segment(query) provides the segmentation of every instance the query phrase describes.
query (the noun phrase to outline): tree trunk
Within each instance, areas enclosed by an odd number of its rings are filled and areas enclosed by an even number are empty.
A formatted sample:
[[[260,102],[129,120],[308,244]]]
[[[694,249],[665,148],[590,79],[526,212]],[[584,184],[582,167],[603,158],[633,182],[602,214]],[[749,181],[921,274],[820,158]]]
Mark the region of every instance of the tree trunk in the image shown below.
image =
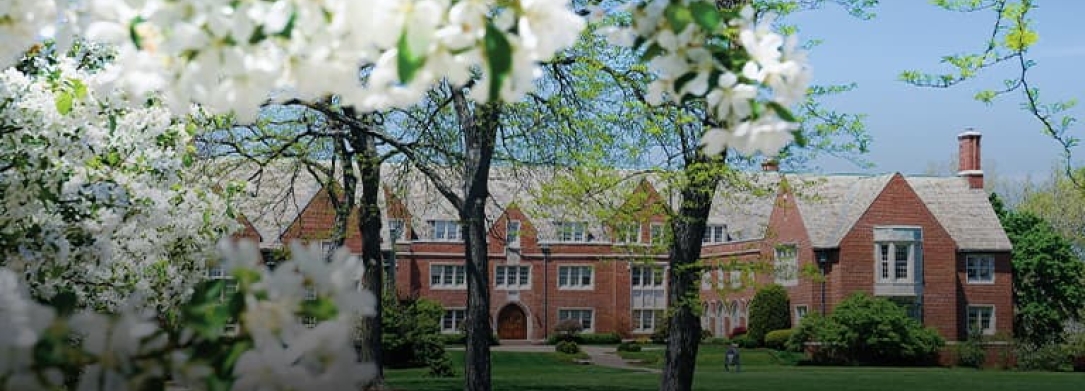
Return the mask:
[[[485,209],[485,204],[488,197],[488,185],[490,166],[493,154],[500,107],[495,103],[477,105],[473,114],[461,88],[453,88],[452,93],[455,109],[464,137],[465,145],[463,204],[459,211],[465,248],[468,297],[467,302],[467,334],[465,364],[465,391],[488,391],[492,389],[491,378],[490,342],[493,334],[491,325]]]
[[[362,280],[363,286],[372,291],[377,297],[374,316],[362,318],[360,327],[361,335],[360,357],[363,361],[375,363],[377,372],[369,387],[379,387],[383,385],[382,323],[383,307],[382,293],[384,288],[381,243],[382,226],[380,206],[378,202],[380,179],[381,160],[376,149],[376,141],[372,135],[358,130],[352,130],[351,140],[360,172],[362,188],[362,199],[359,208],[359,230],[362,235],[362,259],[366,262]],[[392,246],[395,246],[395,238],[391,239]],[[387,293],[395,296],[395,291]],[[394,279],[394,274],[387,277]]]
[[[687,391],[691,390],[701,334],[701,326],[698,314],[700,308],[699,289],[701,274],[699,262],[703,235],[715,192],[720,180],[719,170],[723,167],[722,160],[709,160],[698,152],[693,162],[685,168],[686,183],[682,189],[682,201],[678,215],[672,221],[673,239],[670,251],[669,301],[671,310],[665,360],[660,389],[668,391]]]

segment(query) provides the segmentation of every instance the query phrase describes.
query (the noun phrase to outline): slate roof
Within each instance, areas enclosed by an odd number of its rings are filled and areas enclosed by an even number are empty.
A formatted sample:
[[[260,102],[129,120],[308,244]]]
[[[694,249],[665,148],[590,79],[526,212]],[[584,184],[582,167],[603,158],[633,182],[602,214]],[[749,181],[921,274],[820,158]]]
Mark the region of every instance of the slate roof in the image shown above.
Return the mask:
[[[737,181],[726,181],[717,189],[708,224],[725,224],[734,240],[764,239],[781,175],[786,176],[815,248],[835,248],[885,187],[892,175],[814,175],[753,172],[736,174]],[[547,189],[556,179],[566,173],[547,168],[517,169],[495,166],[491,171],[490,197],[486,209],[487,220],[491,224],[498,219],[508,206],[515,204],[528,215],[543,241],[555,239],[555,221],[587,221],[589,233],[599,242],[608,242],[603,219],[592,207],[599,205],[620,206],[642,180],[647,180],[672,209],[678,209],[680,197],[662,176],[646,172],[614,171],[593,180],[579,180],[586,190],[579,199],[562,199]],[[911,177],[906,179],[962,250],[1009,251],[1010,244],[982,190],[971,190],[964,179],[953,177]],[[319,185],[305,170],[282,163],[266,170],[257,187],[253,184],[254,197],[243,197],[237,206],[264,238],[263,247],[278,246],[279,238],[320,189]],[[386,165],[382,170],[382,184],[404,203],[411,216],[414,235],[424,241],[431,237],[426,220],[458,220],[458,214],[452,206],[420,172],[395,165]],[[256,168],[250,164],[233,162],[218,168],[225,179],[248,180]],[[449,169],[439,174],[445,177],[459,176]],[[453,182],[455,194],[462,195],[462,189]],[[383,206],[385,195],[382,190],[379,201]]]

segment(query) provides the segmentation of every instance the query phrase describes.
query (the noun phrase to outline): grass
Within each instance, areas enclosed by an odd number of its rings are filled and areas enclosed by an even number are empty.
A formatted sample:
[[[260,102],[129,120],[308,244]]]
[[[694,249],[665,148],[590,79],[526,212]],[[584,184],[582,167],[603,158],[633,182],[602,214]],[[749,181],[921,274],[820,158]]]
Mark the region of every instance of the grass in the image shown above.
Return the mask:
[[[743,373],[738,374],[722,372],[722,348],[703,346],[699,355],[694,390],[734,390],[841,391],[866,390],[895,391],[980,389],[986,391],[1005,391],[1026,389],[1032,391],[1080,390],[1085,381],[1085,375],[1078,373],[1053,373],[934,368],[836,367],[791,366],[777,364],[780,360],[766,351],[743,351]],[[577,365],[570,362],[571,357],[550,353],[492,352],[493,367],[492,376],[494,390],[536,391],[563,390],[609,391],[626,390],[657,390],[659,381],[658,374],[607,368],[593,365]],[[451,352],[458,377],[441,379],[427,377],[425,369],[386,370],[388,384],[395,390],[412,391],[450,391],[463,389],[463,351]],[[658,356],[662,351],[649,350],[630,354],[634,358]],[[662,366],[657,359],[653,367]]]

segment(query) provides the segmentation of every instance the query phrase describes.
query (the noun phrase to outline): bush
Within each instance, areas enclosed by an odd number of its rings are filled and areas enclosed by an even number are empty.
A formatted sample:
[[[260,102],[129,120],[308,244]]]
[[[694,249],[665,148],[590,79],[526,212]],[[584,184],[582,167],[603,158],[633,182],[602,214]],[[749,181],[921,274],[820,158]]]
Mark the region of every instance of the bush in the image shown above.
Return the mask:
[[[466,333],[462,332],[451,334],[441,334],[440,338],[442,339],[445,345],[466,345]],[[490,346],[496,346],[500,344],[498,336],[494,333],[491,337]]]
[[[576,335],[582,331],[583,327],[581,321],[574,319],[567,319],[559,321],[554,330],[556,333],[560,340],[569,341],[574,341]]]
[[[957,361],[957,365],[965,367],[981,368],[986,361],[986,351],[981,344],[981,339],[976,335],[971,335],[968,340],[960,342],[956,347]]]
[[[618,344],[622,342],[621,336],[616,333],[581,333],[573,336],[569,341],[584,345],[601,345]],[[564,335],[552,335],[547,339],[546,344],[550,345],[554,345],[562,341],[566,340]]]
[[[568,354],[575,354],[580,352],[579,347],[576,342],[568,341],[559,341],[556,346],[556,351],[561,353]]]
[[[651,343],[662,344],[666,342],[669,336],[669,325],[670,321],[668,316],[661,319],[657,319],[657,323],[650,337]]]
[[[821,363],[853,363],[898,365],[935,364],[939,350],[944,344],[944,340],[932,329],[923,327],[917,320],[910,318],[902,308],[887,299],[872,297],[863,293],[856,293],[840,303],[829,317],[812,315],[805,318],[788,342],[789,348],[800,349],[805,342],[821,342],[813,359]]]
[[[622,352],[639,352],[643,349],[640,344],[627,342],[623,342],[617,346],[617,351]]]
[[[444,348],[445,338],[440,333],[440,323],[444,314],[444,308],[435,301],[419,298],[410,298],[399,300],[392,295],[384,295],[384,309],[382,319],[382,344],[384,364],[392,368],[429,367],[431,375],[444,377],[453,375],[450,358]]]
[[[775,283],[758,290],[750,304],[747,335],[756,344],[761,345],[764,341],[765,335],[770,331],[791,328],[790,307],[788,294],[785,288]]]
[[[771,349],[780,350],[787,350],[788,348],[787,343],[793,333],[793,329],[783,329],[771,331],[765,335],[764,342],[764,346],[765,346]]]
[[[742,334],[744,335],[739,335],[731,339],[731,342],[737,345],[741,348],[756,348],[757,344],[753,341],[746,335]]]
[[[728,345],[731,341],[727,338],[721,338],[713,337],[715,338],[710,338],[707,340],[703,342],[703,344],[714,345]]]
[[[1053,342],[1038,344],[1026,342],[1021,342],[1017,347],[1016,352],[1018,368],[1022,370],[1061,371],[1066,370],[1069,363],[1068,356],[1064,345]]]
[[[704,342],[709,340],[713,338],[713,334],[711,330],[706,329],[702,329],[701,334],[701,341]]]

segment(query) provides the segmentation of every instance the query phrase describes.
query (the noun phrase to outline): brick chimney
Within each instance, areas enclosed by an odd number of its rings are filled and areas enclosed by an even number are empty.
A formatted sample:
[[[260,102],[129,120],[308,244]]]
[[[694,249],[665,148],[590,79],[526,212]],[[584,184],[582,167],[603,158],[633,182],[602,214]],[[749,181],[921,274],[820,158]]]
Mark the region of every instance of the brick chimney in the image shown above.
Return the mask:
[[[775,172],[779,171],[779,162],[774,159],[766,159],[761,165],[763,172]]]
[[[959,147],[959,167],[958,176],[966,178],[971,189],[982,189],[984,186],[984,175],[981,165],[981,133],[969,128],[966,131],[958,135]]]

